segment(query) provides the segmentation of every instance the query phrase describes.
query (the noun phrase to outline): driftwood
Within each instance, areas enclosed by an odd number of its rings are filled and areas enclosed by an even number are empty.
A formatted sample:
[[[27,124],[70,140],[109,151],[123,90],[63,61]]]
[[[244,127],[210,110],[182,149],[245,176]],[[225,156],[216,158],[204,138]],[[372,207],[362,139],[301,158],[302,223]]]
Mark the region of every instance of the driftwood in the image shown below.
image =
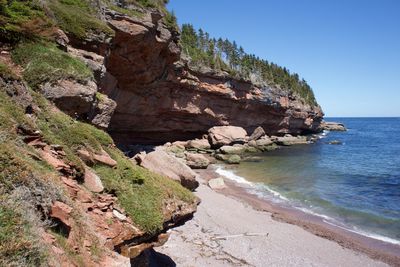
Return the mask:
[[[210,239],[214,241],[217,240],[227,240],[228,238],[232,238],[248,236],[263,236],[268,237],[269,233],[244,233],[242,234],[231,235],[223,236],[219,236],[213,237]]]

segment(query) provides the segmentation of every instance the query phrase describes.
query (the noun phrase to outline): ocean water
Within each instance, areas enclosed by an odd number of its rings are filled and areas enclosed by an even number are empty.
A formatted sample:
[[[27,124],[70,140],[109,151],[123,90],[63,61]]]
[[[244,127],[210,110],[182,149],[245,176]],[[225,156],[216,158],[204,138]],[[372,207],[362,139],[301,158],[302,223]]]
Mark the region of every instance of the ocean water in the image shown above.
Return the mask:
[[[234,168],[222,166],[217,169],[220,174],[237,181],[253,193],[266,199],[285,204],[322,217],[325,222],[365,235],[391,243],[400,244],[400,118],[328,118],[327,121],[337,121],[342,122],[348,127],[348,132],[325,132],[316,144],[286,147],[276,151],[254,155],[258,158],[244,162]],[[339,140],[343,144],[337,146],[328,143],[333,140]]]

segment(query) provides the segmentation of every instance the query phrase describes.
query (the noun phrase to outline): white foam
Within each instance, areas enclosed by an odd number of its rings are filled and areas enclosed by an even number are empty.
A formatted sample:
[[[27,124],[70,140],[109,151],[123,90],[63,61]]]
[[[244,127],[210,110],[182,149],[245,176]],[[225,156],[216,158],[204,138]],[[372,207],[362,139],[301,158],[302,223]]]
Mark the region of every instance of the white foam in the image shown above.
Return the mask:
[[[238,183],[244,184],[252,186],[254,186],[254,184],[252,182],[248,181],[244,178],[235,174],[235,173],[229,170],[223,169],[222,167],[218,167],[215,171],[217,173],[225,177]]]
[[[265,197],[265,193],[263,192],[267,191],[272,194],[272,195],[281,199],[284,200],[288,201],[289,200],[278,192],[268,187],[267,185],[259,183],[253,183],[238,175],[237,175],[231,170],[224,169],[224,168],[219,166],[215,171],[217,173],[229,179],[241,184],[244,184],[254,189],[250,192],[260,197]]]
[[[288,201],[288,199],[278,192],[263,184],[261,185],[262,187],[262,189],[266,190],[272,194],[276,197],[277,197],[283,200]]]

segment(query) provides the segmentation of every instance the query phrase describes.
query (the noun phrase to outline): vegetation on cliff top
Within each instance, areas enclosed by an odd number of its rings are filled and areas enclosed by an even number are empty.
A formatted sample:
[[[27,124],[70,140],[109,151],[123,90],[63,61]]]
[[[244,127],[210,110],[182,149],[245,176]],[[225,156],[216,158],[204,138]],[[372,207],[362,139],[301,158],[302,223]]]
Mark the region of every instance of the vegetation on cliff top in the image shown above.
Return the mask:
[[[210,37],[208,33],[200,29],[196,31],[191,24],[182,24],[182,30],[181,41],[183,48],[183,52],[191,58],[191,64],[198,66],[207,66],[213,69],[218,70],[226,71],[235,77],[243,78],[252,80],[256,79],[266,83],[271,86],[275,86],[298,95],[307,103],[311,105],[318,105],[311,88],[304,79],[301,79],[297,73],[290,73],[288,69],[281,67],[274,63],[269,62],[254,55],[246,53],[242,47],[237,45],[235,41],[232,42],[227,39],[223,40],[222,38],[216,39]]]

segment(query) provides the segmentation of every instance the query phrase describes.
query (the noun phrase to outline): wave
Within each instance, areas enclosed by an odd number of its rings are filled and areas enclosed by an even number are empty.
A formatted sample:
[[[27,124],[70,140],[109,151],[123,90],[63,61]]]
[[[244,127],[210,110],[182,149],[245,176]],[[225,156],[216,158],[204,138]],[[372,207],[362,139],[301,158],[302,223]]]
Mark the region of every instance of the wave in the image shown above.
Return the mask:
[[[233,172],[229,170],[224,169],[221,167],[216,167],[218,168],[214,171],[217,173],[225,177],[238,183],[245,184],[250,186],[254,186],[254,183],[251,182],[246,180],[246,179],[242,177],[237,175]]]
[[[261,183],[254,183],[247,180],[243,177],[236,174],[231,170],[224,169],[224,168],[220,166],[219,165],[215,171],[215,172],[229,179],[241,184],[244,184],[250,187],[250,193],[252,193],[260,197],[264,198],[266,197],[265,192],[266,190],[270,193],[275,197],[288,201],[288,199],[278,192],[272,189],[266,185]]]
[[[390,243],[396,245],[400,245],[400,241],[395,239],[380,235],[368,232],[358,229],[355,226],[354,228],[356,229],[351,229],[348,227],[344,227],[331,222],[327,221],[324,220],[324,222],[331,225],[353,233],[368,237],[374,239],[388,243]]]

